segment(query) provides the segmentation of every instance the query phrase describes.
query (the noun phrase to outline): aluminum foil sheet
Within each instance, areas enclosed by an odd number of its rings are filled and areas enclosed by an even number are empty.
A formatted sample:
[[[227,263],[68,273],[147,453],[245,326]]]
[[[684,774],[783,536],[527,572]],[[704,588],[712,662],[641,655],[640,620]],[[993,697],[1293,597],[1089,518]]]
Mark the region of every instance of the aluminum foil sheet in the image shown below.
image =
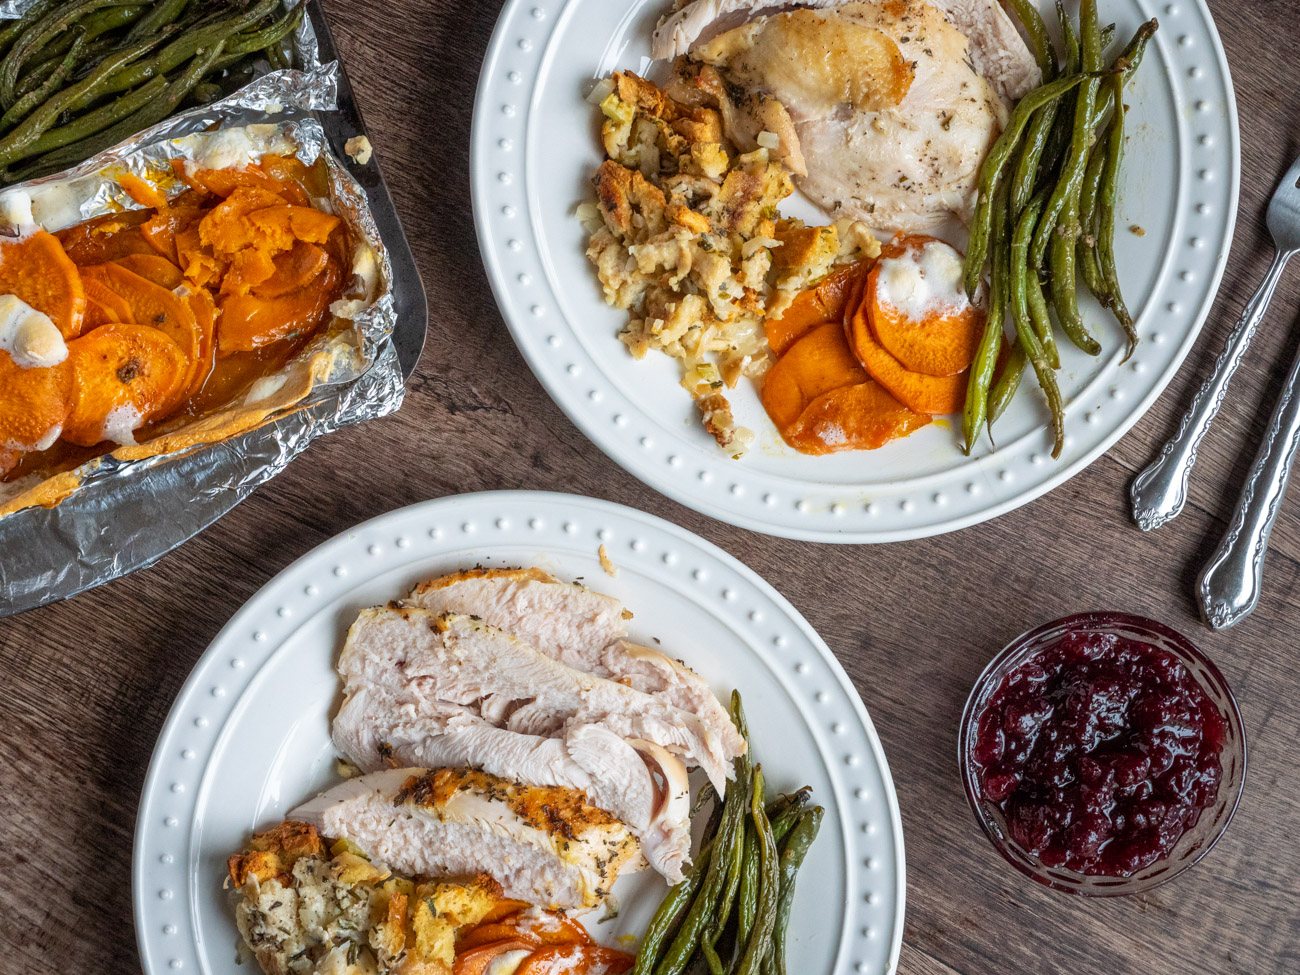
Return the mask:
[[[316,438],[345,425],[391,413],[401,406],[405,386],[391,337],[396,324],[391,264],[362,188],[331,151],[320,121],[308,113],[334,108],[338,66],[334,63],[266,74],[228,98],[173,117],[69,171],[0,192],[0,211],[8,194],[28,193],[36,220],[51,230],[133,206],[114,179],[124,170],[140,174],[166,171],[170,159],[201,150],[238,155],[245,143],[221,144],[238,127],[258,151],[294,151],[308,164],[323,155],[330,171],[331,207],[347,223],[354,246],[353,282],[366,282],[369,298],[334,305],[354,327],[315,337],[285,370],[306,378],[307,394],[268,411],[251,430],[226,439],[131,461],[108,455],[82,466],[79,486],[54,507],[29,507],[0,518],[0,617],[73,595],[152,562],[215,520],[280,471]],[[263,398],[274,407],[277,387],[272,383],[268,394],[245,393],[243,407]]]

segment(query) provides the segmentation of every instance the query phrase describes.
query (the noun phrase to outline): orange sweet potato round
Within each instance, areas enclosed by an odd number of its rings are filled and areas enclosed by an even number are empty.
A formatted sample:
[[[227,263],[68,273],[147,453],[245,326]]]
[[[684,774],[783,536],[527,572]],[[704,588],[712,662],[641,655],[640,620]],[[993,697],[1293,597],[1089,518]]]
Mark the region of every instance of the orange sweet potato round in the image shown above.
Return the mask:
[[[134,210],[126,212],[106,215],[60,231],[56,235],[72,261],[79,266],[101,263],[131,254],[155,254],[155,250],[144,238],[138,228],[153,215],[148,210]]]
[[[17,365],[7,351],[0,350],[0,448],[19,453],[47,446],[51,436],[67,418],[72,407],[73,391],[73,372],[67,360],[50,368],[23,368]]]
[[[935,377],[908,370],[876,341],[869,324],[868,301],[862,300],[851,317],[850,342],[855,354],[869,375],[908,408],[919,413],[934,414],[952,414],[961,410],[965,397],[966,379],[964,374],[946,377]]]
[[[275,256],[273,260],[274,272],[270,277],[252,289],[255,295],[262,298],[276,298],[310,284],[326,267],[329,257],[325,250],[318,246],[305,241],[297,241],[291,249]]]
[[[187,171],[184,177],[187,184],[196,189],[224,198],[228,197],[240,188],[249,188],[263,191],[279,196],[284,194],[285,187],[279,180],[254,165],[241,169],[196,169]]]
[[[782,435],[788,444],[803,453],[822,454],[854,449],[875,449],[894,439],[902,437],[931,422],[931,417],[909,410],[879,384],[871,380],[862,383],[833,389],[815,398],[792,424],[782,429]]]
[[[813,400],[827,391],[864,382],[869,378],[851,350],[840,325],[834,321],[815,327],[795,343],[767,372],[761,394],[761,399],[768,415],[780,431],[795,422]]]
[[[312,179],[311,172],[296,156],[287,156],[269,155],[263,157],[257,167],[281,184],[286,199],[294,205],[307,206],[311,204],[307,188]]]
[[[171,261],[159,255],[147,254],[135,254],[117,259],[113,262],[168,290],[173,290],[181,285],[184,279],[179,267]]]
[[[856,283],[866,271],[866,261],[839,267],[829,274],[816,286],[800,292],[789,307],[779,317],[766,319],[764,326],[769,345],[778,356],[783,355],[790,346],[815,326],[824,322],[840,320]]]
[[[217,311],[215,301],[210,292],[205,289],[197,289],[188,293],[184,299],[195,317],[199,335],[199,347],[196,367],[192,373],[185,398],[190,399],[197,395],[203,388],[213,369],[216,349],[215,326]]]
[[[119,184],[136,203],[143,207],[154,209],[161,209],[167,207],[168,203],[166,195],[154,184],[133,173],[124,173],[118,177]]]
[[[186,357],[186,373],[178,395],[183,395],[190,387],[194,372],[200,368],[202,336],[194,313],[189,304],[170,291],[117,264],[111,263],[85,268],[82,273],[89,280],[96,280],[120,297],[130,309],[132,322],[155,328],[173,340]]]
[[[66,339],[76,337],[82,330],[85,311],[85,294],[77,267],[65,252],[59,240],[43,229],[24,238],[0,245],[0,294],[14,294],[34,308],[48,315]]]
[[[107,320],[96,321],[96,325],[114,322],[135,323],[136,319],[130,305],[119,295],[105,284],[101,278],[82,272],[82,284],[88,300],[92,300],[108,313]],[[91,326],[89,319],[84,330],[89,330]]]
[[[292,244],[292,240],[280,247],[267,248],[266,234],[254,226],[249,216],[255,211],[274,210],[287,206],[281,197],[262,189],[250,187],[240,187],[218,205],[206,213],[199,225],[199,242],[210,248],[214,254],[228,258],[245,247],[258,247],[275,251],[287,249]]]
[[[335,300],[341,279],[339,265],[331,259],[324,270],[305,287],[274,298],[263,298],[252,294],[224,296],[220,305],[221,312],[218,323],[218,349],[222,354],[253,351],[290,337],[313,333],[321,324],[331,303]]]
[[[341,222],[340,217],[309,207],[282,205],[253,211],[248,214],[248,220],[255,229],[258,236],[257,246],[270,249],[277,252],[289,249],[296,239],[318,244],[325,243]]]
[[[83,321],[83,334],[103,325],[121,322],[121,317],[113,310],[87,295],[86,304],[86,312]]]
[[[64,426],[62,438],[80,446],[95,446],[116,432],[119,439],[144,423],[162,416],[184,388],[190,364],[185,354],[173,340],[157,329],[148,326],[109,323],[69,343],[69,357],[73,378],[72,410]]]
[[[920,320],[915,320],[883,298],[879,282],[883,263],[877,263],[867,277],[866,294],[869,321],[874,335],[881,346],[911,371],[939,377],[953,376],[966,370],[973,361],[984,329],[985,313],[974,305],[966,304],[951,308],[936,307]],[[915,258],[926,245],[950,246],[931,237],[916,235],[891,242],[881,256],[881,260]]]

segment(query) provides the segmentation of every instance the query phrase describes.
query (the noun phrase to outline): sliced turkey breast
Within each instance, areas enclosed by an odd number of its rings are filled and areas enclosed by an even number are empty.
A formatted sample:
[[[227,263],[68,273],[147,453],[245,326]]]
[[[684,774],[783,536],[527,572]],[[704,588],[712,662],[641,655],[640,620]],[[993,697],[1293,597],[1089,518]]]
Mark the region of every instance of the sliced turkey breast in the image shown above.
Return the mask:
[[[996,0],[927,0],[952,25],[970,40],[970,58],[974,70],[987,79],[1002,99],[1013,101],[1041,83],[1041,72],[1011,19]],[[690,52],[694,47],[759,15],[798,7],[823,9],[842,6],[854,0],[804,0],[795,4],[778,0],[691,0],[661,19],[652,39],[652,58],[671,58]],[[876,0],[880,5],[898,7],[898,0]]]
[[[474,767],[509,780],[533,785],[564,787],[585,792],[590,802],[626,823],[641,841],[642,851],[650,865],[672,883],[680,881],[690,853],[689,788],[685,769],[680,760],[650,742],[629,742],[598,725],[578,724],[565,728],[559,737],[544,737],[498,728],[461,705],[401,700],[381,686],[354,687],[333,721],[332,734],[336,747],[364,771],[371,772],[395,766]]]
[[[830,214],[858,219],[880,232],[932,232],[953,214],[967,220],[974,204],[979,167],[1004,123],[1008,109],[990,82],[975,68],[971,40],[927,0],[883,0],[879,2],[848,2],[816,9],[806,7],[758,16],[692,47],[690,57],[717,68],[731,85],[770,93],[786,107],[794,123],[807,173],[797,181],[801,191]]]
[[[564,788],[520,786],[483,772],[460,769],[405,768],[378,772],[348,781],[294,810],[289,818],[314,825],[322,835],[350,840],[372,858],[401,873],[433,877],[488,873],[501,884],[506,895],[552,909],[591,908],[608,894],[621,869],[635,869],[640,860],[636,840],[626,826],[609,814],[588,804],[581,792]]]
[[[469,616],[435,613],[412,607],[383,607],[363,610],[351,628],[338,663],[346,698],[362,687],[384,688],[404,705],[459,705],[497,726],[524,733],[556,737],[567,727],[588,724],[602,726],[620,737],[647,739],[703,769],[720,792],[730,772],[730,753],[698,716],[636,689],[568,667],[497,628]]]
[[[744,743],[728,714],[706,682],[697,673],[660,651],[627,643],[627,620],[633,616],[619,600],[573,583],[564,583],[537,569],[476,569],[443,577],[416,586],[406,603],[435,613],[454,613],[477,617],[519,639],[541,653],[575,669],[617,681],[698,716],[721,743],[723,757],[730,760],[743,753]]]

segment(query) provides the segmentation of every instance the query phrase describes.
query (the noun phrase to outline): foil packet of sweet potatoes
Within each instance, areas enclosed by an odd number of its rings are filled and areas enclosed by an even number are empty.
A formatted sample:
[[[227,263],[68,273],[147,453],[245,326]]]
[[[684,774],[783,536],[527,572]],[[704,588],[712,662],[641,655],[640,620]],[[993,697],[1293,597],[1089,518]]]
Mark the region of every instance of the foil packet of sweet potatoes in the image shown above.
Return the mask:
[[[0,191],[0,214],[29,211],[39,227],[52,232],[140,206],[123,187],[124,174],[155,180],[181,159],[215,169],[236,168],[269,155],[293,157],[324,172],[328,194],[312,203],[342,219],[350,246],[351,267],[345,269],[345,297],[331,304],[326,325],[285,363],[241,392],[225,406],[190,419],[166,424],[135,444],[120,446],[67,470],[29,474],[0,484],[0,616],[67,597],[149,564],[202,529],[280,471],[314,439],[337,428],[397,410],[404,394],[403,377],[392,338],[396,322],[393,274],[387,250],[363,190],[330,145],[318,114],[336,108],[338,64],[319,62],[309,24],[295,39],[302,67],[269,72],[223,100],[176,115],[68,171]]]

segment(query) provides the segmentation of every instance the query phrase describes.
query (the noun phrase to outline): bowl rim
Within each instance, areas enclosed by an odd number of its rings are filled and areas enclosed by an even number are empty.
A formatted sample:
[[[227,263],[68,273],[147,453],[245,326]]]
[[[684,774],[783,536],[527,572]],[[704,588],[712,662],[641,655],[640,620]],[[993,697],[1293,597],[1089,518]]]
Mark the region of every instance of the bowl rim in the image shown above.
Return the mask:
[[[1056,891],[1089,897],[1117,897],[1146,892],[1168,883],[1202,860],[1222,838],[1233,818],[1243,796],[1249,761],[1245,724],[1230,685],[1213,660],[1183,633],[1155,619],[1121,611],[1097,610],[1072,614],[1033,627],[1008,642],[985,666],[973,684],[962,711],[957,740],[957,759],[966,797],[980,829],[1004,860],[1035,882]],[[1130,878],[1107,878],[1103,875],[1076,875],[1083,880],[1114,880],[1109,886],[1098,886],[1067,882],[1073,871],[1057,867],[1051,875],[1036,857],[1019,847],[1009,835],[1004,835],[985,812],[976,779],[975,765],[967,747],[971,731],[991,686],[991,680],[1020,656],[1043,648],[1037,641],[1052,631],[1068,632],[1075,629],[1096,630],[1106,627],[1151,631],[1177,647],[1178,651],[1200,665],[1221,690],[1226,709],[1224,717],[1240,740],[1241,771],[1235,792],[1225,803],[1226,814],[1217,830],[1181,863],[1156,877],[1142,878],[1129,887]],[[1208,691],[1200,674],[1191,673],[1198,685]],[[1026,860],[1039,865],[1037,871]],[[1023,859],[1013,855],[1013,848]]]

